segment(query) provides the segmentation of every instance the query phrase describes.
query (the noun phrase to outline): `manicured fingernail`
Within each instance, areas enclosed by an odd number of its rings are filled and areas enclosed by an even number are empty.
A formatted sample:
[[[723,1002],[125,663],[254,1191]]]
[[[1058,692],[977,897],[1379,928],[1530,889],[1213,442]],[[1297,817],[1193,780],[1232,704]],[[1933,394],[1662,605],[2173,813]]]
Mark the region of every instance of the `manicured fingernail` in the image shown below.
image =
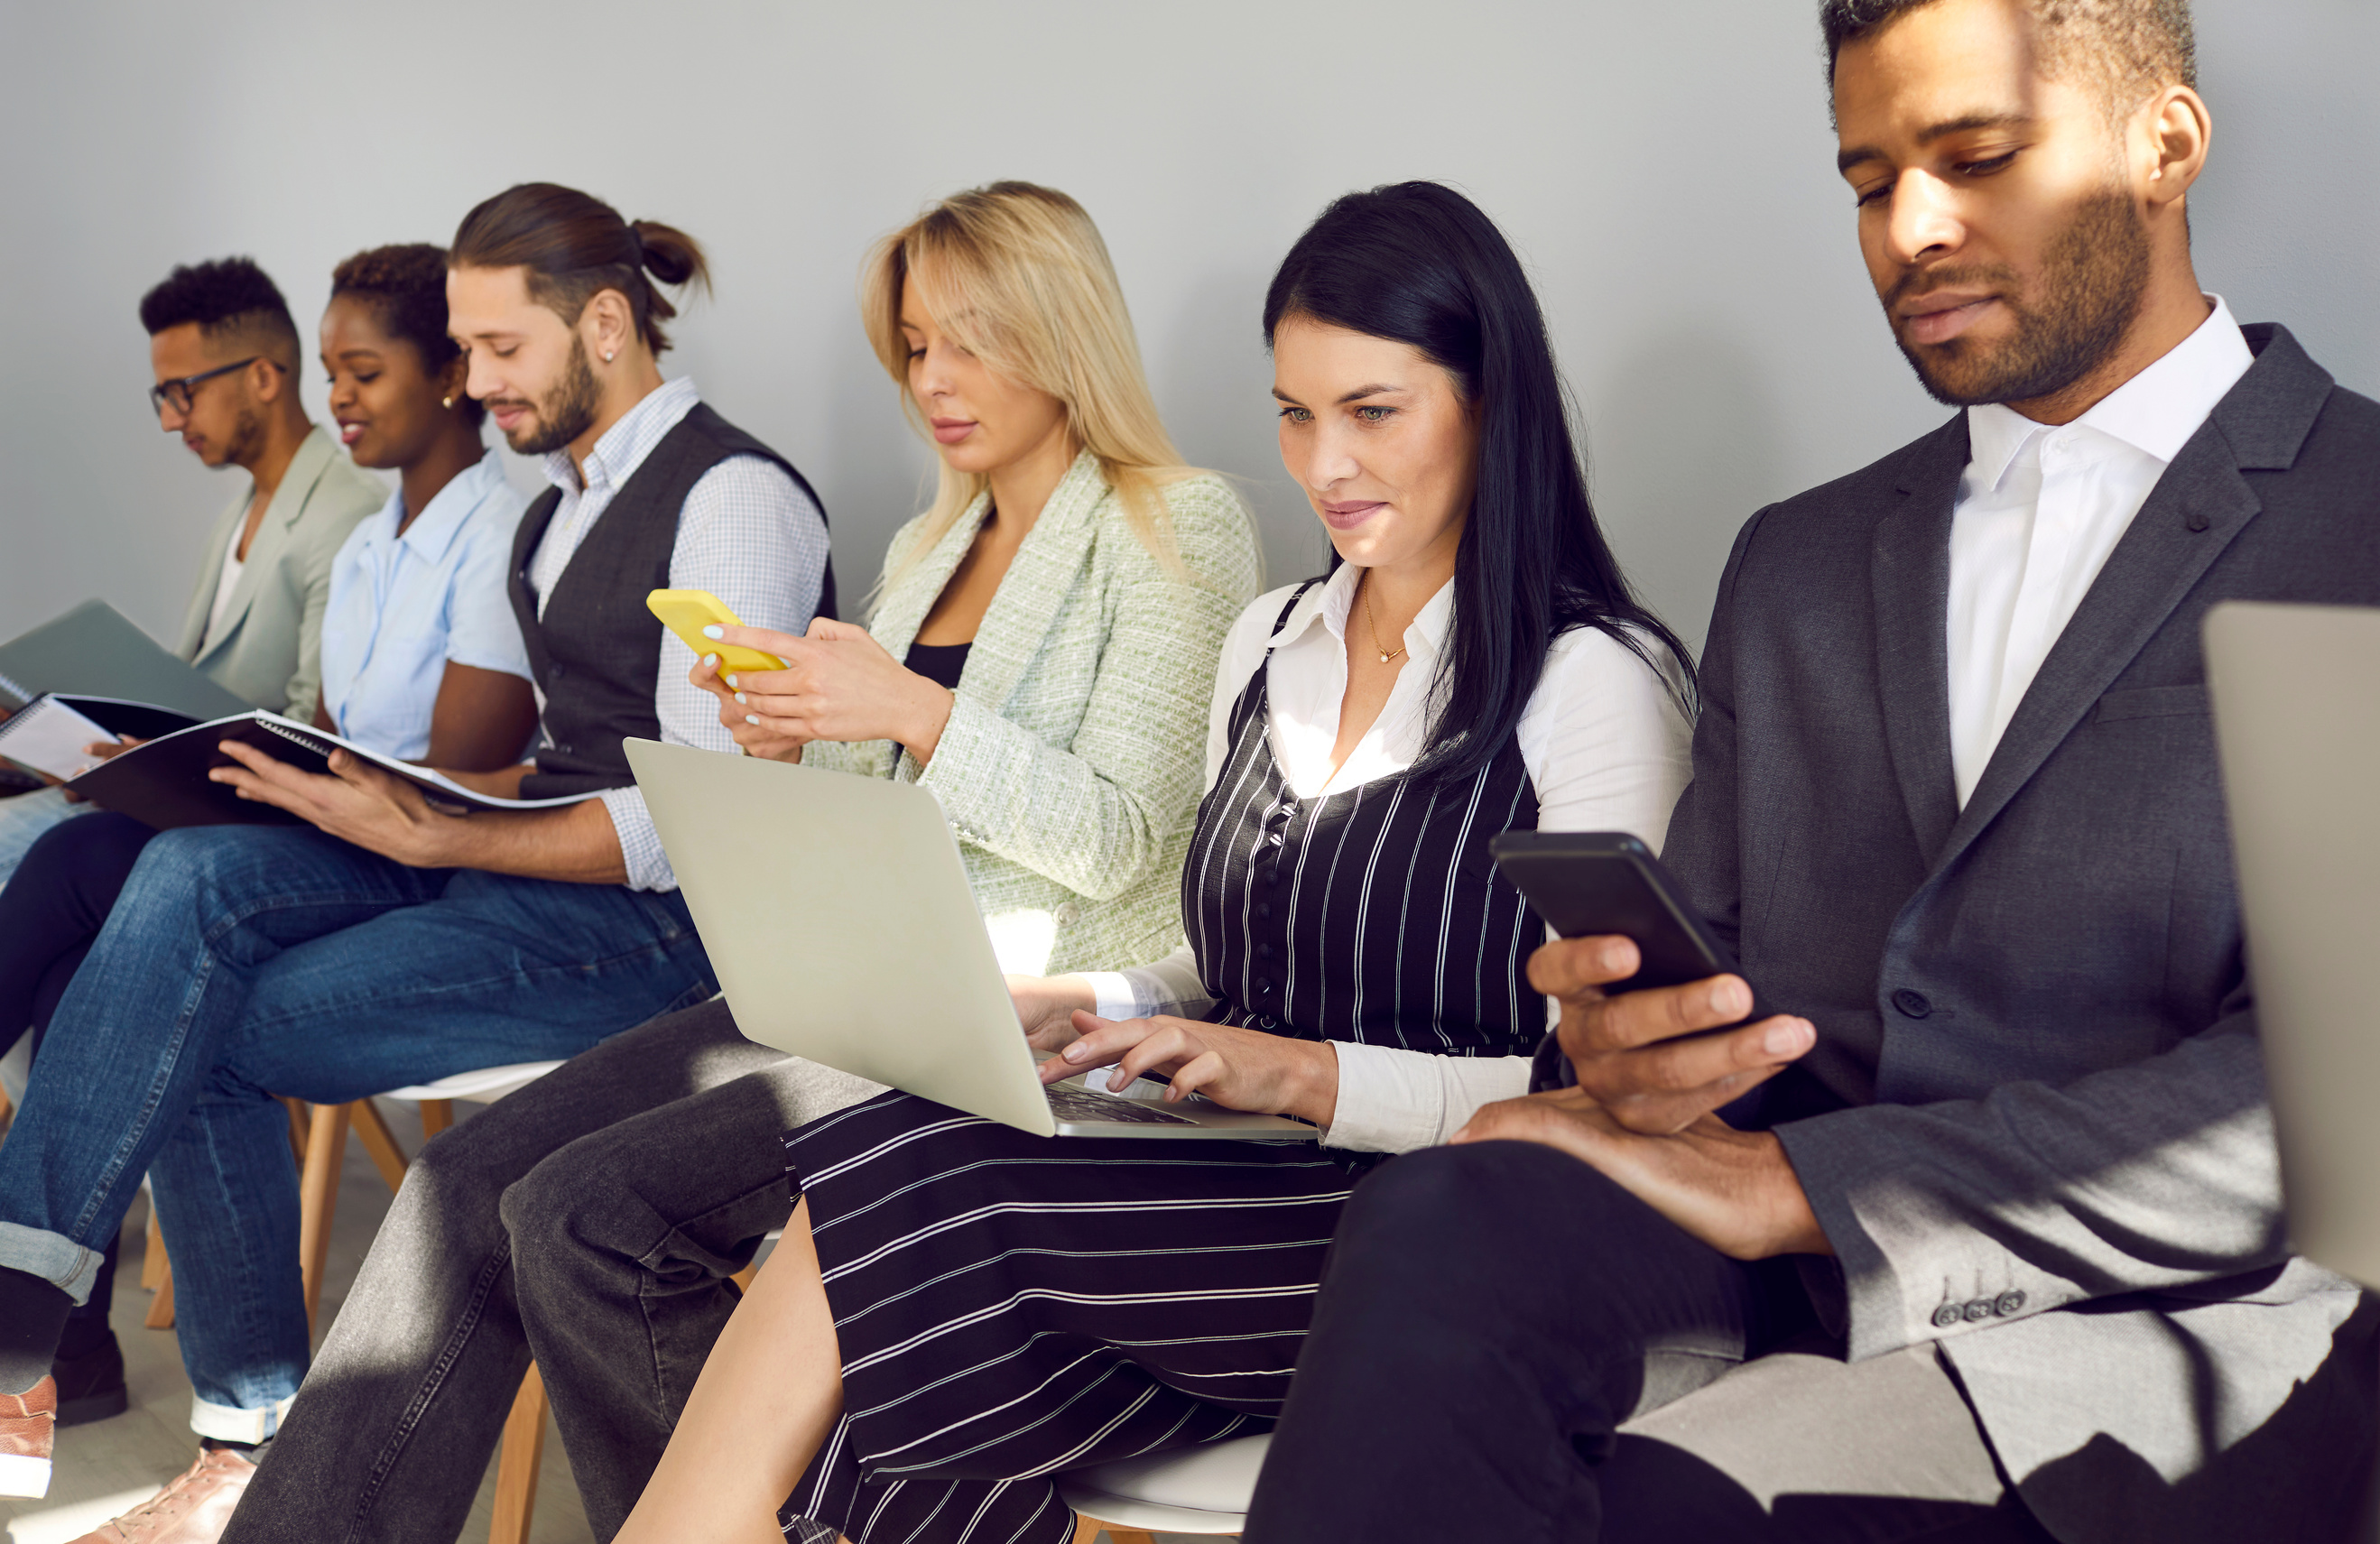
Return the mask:
[[[1741,981],[1730,980],[1719,983],[1713,988],[1710,999],[1713,1011],[1740,1017],[1750,1011],[1751,1004],[1748,990]]]
[[[747,702],[746,695],[739,691],[734,693],[734,699],[737,703],[742,704]]]
[[[1598,968],[1609,970],[1618,970],[1624,963],[1624,951],[1618,942],[1610,942],[1604,944],[1598,952],[1596,962]]]
[[[718,625],[709,625],[702,629],[702,636],[714,640],[718,640],[723,638],[723,628]]]
[[[1795,1053],[1803,1049],[1808,1026],[1802,1020],[1787,1020],[1772,1027],[1765,1036],[1763,1044],[1766,1053],[1780,1056]]]
[[[1085,1059],[1088,1053],[1088,1047],[1080,1040],[1066,1047],[1061,1053],[1064,1059],[1070,1063],[1077,1063]]]
[[[700,663],[706,667],[715,667],[719,662],[719,656],[714,653],[706,653],[702,658]]]
[[[759,718],[756,715],[747,714],[745,719],[748,725],[758,726],[760,722]]]
[[[739,683],[737,675],[734,674],[729,674],[724,676],[725,683],[733,689],[739,687]]]

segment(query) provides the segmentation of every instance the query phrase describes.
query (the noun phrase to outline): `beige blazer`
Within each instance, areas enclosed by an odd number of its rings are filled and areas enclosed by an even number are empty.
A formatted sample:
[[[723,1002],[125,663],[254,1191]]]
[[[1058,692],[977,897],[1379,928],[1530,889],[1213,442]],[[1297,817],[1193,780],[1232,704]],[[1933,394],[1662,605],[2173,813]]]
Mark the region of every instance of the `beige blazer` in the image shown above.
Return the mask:
[[[1261,554],[1245,504],[1217,476],[1196,475],[1163,490],[1175,543],[1188,575],[1168,572],[1132,531],[1094,456],[1085,452],[1054,492],[1005,575],[965,661],[952,714],[927,769],[888,741],[808,746],[805,763],[920,783],[936,794],[958,837],[974,891],[1009,969],[1054,973],[1125,967],[1163,957],[1182,943],[1180,877],[1204,780],[1206,724],[1221,644],[1233,619],[1260,588]],[[895,657],[905,657],[920,624],[974,541],[990,505],[979,497],[911,570],[891,578],[921,533],[915,521],[894,536],[870,632]]]
[[[218,520],[208,543],[176,650],[206,675],[251,704],[310,722],[319,700],[321,637],[334,559],[352,529],[388,502],[389,488],[352,464],[323,428],[316,424],[301,443],[253,539],[219,634],[208,638],[207,627],[226,552],[236,542],[253,494],[253,487],[236,497]]]

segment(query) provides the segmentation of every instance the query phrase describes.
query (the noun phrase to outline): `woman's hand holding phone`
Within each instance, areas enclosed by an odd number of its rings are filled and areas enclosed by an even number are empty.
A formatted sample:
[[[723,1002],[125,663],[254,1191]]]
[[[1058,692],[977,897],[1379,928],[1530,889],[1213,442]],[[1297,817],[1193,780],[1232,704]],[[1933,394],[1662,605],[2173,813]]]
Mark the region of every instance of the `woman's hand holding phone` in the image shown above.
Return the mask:
[[[902,743],[921,764],[929,761],[953,707],[953,693],[902,665],[863,627],[820,617],[799,638],[761,628],[715,626],[703,629],[708,641],[774,653],[786,663],[783,671],[730,672],[698,663],[693,683],[722,696],[722,720],[750,754],[798,759],[757,747],[795,747],[812,740],[848,742],[887,739]],[[759,731],[749,741],[740,730]]]

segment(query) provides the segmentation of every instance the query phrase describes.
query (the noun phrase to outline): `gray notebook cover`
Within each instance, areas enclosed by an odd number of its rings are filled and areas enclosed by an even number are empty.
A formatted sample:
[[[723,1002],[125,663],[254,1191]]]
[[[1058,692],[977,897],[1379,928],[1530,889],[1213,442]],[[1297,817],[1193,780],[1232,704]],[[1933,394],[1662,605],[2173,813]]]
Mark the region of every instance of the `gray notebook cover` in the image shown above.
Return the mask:
[[[155,705],[204,723],[247,711],[254,707],[171,653],[104,602],[92,600],[0,647],[0,706],[13,711],[46,692],[103,697]]]

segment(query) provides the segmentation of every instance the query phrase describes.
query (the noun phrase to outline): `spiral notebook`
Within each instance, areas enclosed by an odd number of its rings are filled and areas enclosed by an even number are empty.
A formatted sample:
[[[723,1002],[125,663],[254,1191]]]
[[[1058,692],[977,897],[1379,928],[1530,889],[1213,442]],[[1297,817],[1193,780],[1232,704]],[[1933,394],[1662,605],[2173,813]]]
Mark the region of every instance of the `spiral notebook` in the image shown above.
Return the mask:
[[[252,746],[303,772],[327,774],[329,756],[338,748],[415,784],[437,806],[461,813],[558,808],[598,796],[593,793],[545,799],[509,799],[477,793],[437,772],[398,760],[332,734],[270,712],[255,711],[204,723],[148,741],[70,780],[67,786],[104,808],[131,816],[160,831],[195,825],[303,823],[273,806],[239,798],[230,786],[209,780],[209,771],[237,764],[218,748],[226,739]]]

